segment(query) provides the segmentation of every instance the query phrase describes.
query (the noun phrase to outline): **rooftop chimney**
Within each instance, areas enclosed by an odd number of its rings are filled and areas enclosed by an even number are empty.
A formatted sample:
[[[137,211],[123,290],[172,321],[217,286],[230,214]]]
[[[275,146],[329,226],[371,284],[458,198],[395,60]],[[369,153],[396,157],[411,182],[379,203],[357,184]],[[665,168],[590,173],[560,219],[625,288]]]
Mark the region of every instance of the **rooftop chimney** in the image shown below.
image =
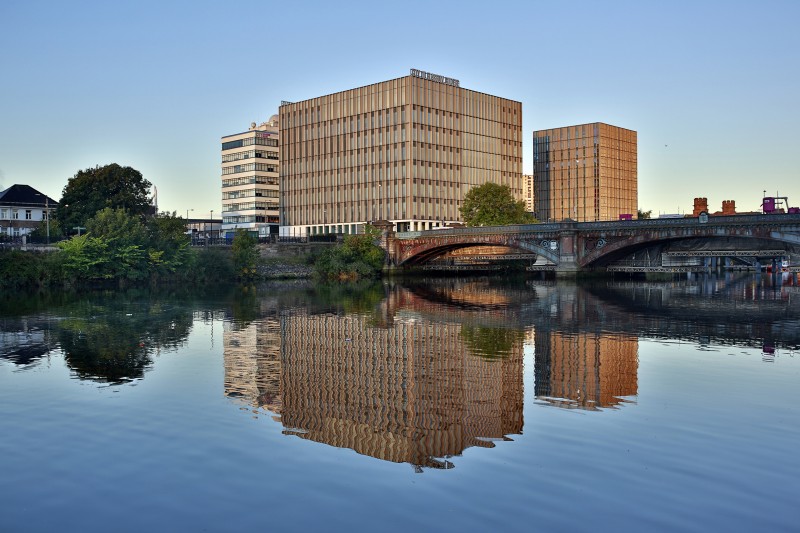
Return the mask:
[[[703,211],[708,212],[708,203],[707,198],[695,198],[694,203],[693,216],[696,217]]]

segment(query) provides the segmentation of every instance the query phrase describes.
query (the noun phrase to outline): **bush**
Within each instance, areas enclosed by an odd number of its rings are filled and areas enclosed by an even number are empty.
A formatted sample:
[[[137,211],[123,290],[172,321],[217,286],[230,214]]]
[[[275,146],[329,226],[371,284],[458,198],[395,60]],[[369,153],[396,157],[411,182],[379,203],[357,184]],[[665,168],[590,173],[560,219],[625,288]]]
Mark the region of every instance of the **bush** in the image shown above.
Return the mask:
[[[257,247],[257,239],[247,231],[241,229],[236,231],[232,244],[233,265],[236,273],[236,277],[241,280],[252,280],[258,277],[257,266],[259,255]]]
[[[217,282],[228,283],[235,279],[235,271],[233,261],[231,255],[228,250],[224,250],[212,247],[206,247],[199,251],[192,250],[190,260],[187,266],[187,270],[191,272],[191,279],[200,282],[210,283]]]
[[[38,288],[54,285],[62,282],[63,276],[63,264],[61,254],[52,253],[25,252],[17,250],[0,251],[0,287],[11,289],[19,289],[27,287]]]
[[[322,253],[315,263],[315,272],[319,278],[329,280],[353,280],[379,277],[385,261],[385,251],[374,243],[375,233],[371,231],[363,235],[349,235],[345,237],[343,244],[329,249]]]

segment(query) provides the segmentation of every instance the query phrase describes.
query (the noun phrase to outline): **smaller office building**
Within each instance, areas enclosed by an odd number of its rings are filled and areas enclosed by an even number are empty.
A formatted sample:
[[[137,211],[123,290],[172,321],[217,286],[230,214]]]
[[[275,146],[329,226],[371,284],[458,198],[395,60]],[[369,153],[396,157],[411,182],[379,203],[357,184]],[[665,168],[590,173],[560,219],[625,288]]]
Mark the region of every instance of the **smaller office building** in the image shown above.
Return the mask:
[[[525,203],[525,208],[527,212],[535,212],[534,195],[534,182],[533,175],[529,174],[523,174],[522,179],[522,199]]]
[[[58,202],[33,188],[27,185],[15,184],[0,193],[0,240],[19,238],[27,235],[39,226],[43,221],[47,221],[57,207]]]
[[[534,200],[536,216],[541,222],[571,220],[582,222],[617,220],[623,215],[636,217],[638,206],[637,175],[637,132],[603,123],[591,123],[581,125],[533,131],[534,183]]]
[[[278,233],[279,217],[279,139],[278,116],[274,114],[268,122],[264,122],[259,125],[252,123],[249,130],[245,132],[222,137],[222,161],[221,165],[222,183],[222,237],[232,237],[237,229],[243,229],[263,237]]]

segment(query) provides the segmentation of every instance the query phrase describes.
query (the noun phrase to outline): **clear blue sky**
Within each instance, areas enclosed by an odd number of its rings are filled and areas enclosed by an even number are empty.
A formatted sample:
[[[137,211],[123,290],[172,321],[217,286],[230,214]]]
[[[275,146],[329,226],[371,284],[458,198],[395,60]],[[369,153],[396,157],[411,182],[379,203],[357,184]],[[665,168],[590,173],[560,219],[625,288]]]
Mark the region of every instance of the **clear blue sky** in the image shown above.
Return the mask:
[[[278,2],[266,1],[118,2],[1,0],[0,17],[0,190],[16,183],[29,184],[55,198],[77,170],[113,162],[134,167],[158,187],[159,208],[199,217],[220,209],[220,136],[239,132],[277,112],[280,100],[299,100],[402,76],[412,67],[459,79],[464,87],[523,102],[524,172],[532,171],[532,130],[601,121],[638,131],[639,206],[657,213],[691,212],[693,197],[706,196],[713,211],[726,199],[736,200],[738,210],[758,209],[762,190],[788,196],[792,205],[800,205],[800,1],[528,1]]]

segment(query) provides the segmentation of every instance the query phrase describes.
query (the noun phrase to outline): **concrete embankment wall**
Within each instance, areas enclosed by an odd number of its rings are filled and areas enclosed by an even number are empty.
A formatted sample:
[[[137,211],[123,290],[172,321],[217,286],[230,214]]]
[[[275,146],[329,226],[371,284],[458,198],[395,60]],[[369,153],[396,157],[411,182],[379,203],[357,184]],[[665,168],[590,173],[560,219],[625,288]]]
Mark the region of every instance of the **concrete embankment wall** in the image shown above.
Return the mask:
[[[261,275],[268,278],[309,278],[313,271],[313,264],[315,259],[321,252],[336,243],[270,243],[268,244],[259,244],[258,248],[262,263],[260,267]]]

